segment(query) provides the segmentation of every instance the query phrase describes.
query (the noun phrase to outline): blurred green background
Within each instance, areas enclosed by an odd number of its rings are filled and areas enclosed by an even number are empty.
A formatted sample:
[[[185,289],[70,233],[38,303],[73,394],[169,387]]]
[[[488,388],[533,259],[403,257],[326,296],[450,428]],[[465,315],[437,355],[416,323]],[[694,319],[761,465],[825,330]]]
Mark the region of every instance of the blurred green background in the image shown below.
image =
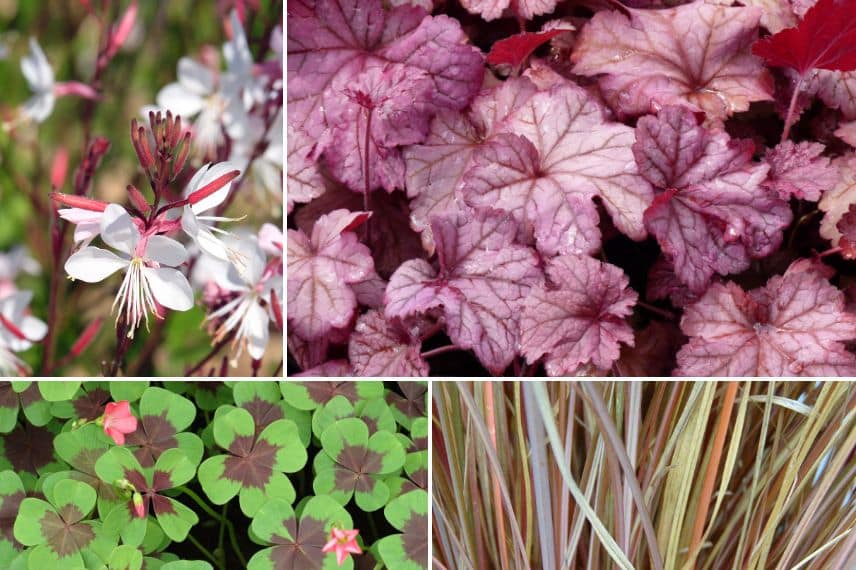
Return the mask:
[[[184,55],[198,59],[204,53],[218,57],[224,67],[221,48],[226,39],[221,11],[229,2],[181,0],[161,1],[140,1],[136,27],[126,42],[101,77],[103,99],[96,105],[91,134],[108,138],[112,145],[95,175],[91,196],[103,200],[125,202],[125,186],[135,184],[148,198],[151,191],[136,161],[128,133],[131,118],[141,118],[140,107],[154,103],[158,90],[176,80],[177,61]],[[60,145],[69,151],[69,168],[62,191],[70,192],[74,174],[83,154],[84,131],[81,117],[86,101],[76,97],[58,98],[51,116],[41,125],[30,124],[0,129],[0,252],[5,252],[23,242],[43,268],[40,276],[21,275],[16,281],[19,288],[33,290],[32,314],[47,321],[50,280],[50,225],[45,208],[49,207],[51,163]],[[56,81],[89,81],[93,75],[100,25],[79,0],[0,1],[0,120],[8,124],[31,94],[20,69],[20,59],[27,54],[29,36],[37,38],[54,71]],[[163,326],[153,327],[151,333],[141,326],[126,357],[126,375],[178,376],[210,351],[210,337],[203,329],[204,310],[198,306],[185,313],[170,312]],[[106,320],[95,342],[77,360],[53,374],[82,376],[100,374],[103,360],[111,358],[116,343],[110,306],[120,281],[116,275],[101,284],[67,283],[65,299],[60,306],[60,331],[57,335],[57,359],[63,358],[88,323],[100,316]],[[241,224],[257,229],[265,221],[281,226],[281,206],[254,188],[250,178],[226,215],[249,215]],[[258,11],[248,11],[248,42],[257,62],[261,53],[272,58],[265,41],[272,26],[282,21],[282,3],[260,1]],[[282,338],[273,334],[261,373],[271,375],[282,359]],[[19,355],[38,373],[41,367],[43,347],[39,345]],[[130,2],[110,1],[108,22],[116,22]],[[240,376],[250,372],[246,359],[229,373]],[[102,1],[90,0],[94,10],[101,16]],[[197,158],[183,174],[189,175],[201,164]],[[219,367],[220,357],[209,364]],[[73,232],[67,231],[67,245]]]

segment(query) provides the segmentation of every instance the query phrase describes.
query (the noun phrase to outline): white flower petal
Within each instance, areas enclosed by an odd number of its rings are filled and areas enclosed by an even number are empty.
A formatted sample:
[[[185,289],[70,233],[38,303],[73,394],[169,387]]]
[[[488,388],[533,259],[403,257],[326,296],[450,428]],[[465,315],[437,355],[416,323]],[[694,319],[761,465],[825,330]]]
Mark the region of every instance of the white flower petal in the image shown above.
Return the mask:
[[[267,311],[258,303],[253,303],[249,308],[245,314],[243,323],[244,331],[248,343],[247,348],[249,354],[255,359],[261,359],[268,343],[269,335],[269,319]]]
[[[183,57],[179,60],[177,73],[179,82],[191,92],[200,95],[207,95],[214,91],[215,78],[213,72],[203,65],[188,57]]]
[[[157,105],[161,108],[170,110],[174,114],[181,115],[182,117],[187,118],[194,116],[203,108],[204,104],[203,98],[192,92],[182,85],[178,83],[173,83],[164,87],[158,94],[156,99]]]
[[[35,317],[27,315],[23,317],[19,327],[29,341],[38,341],[44,338],[47,332],[47,326],[45,322]]]
[[[179,311],[186,311],[193,307],[194,299],[191,287],[184,275],[178,270],[166,267],[154,268],[145,266],[142,271],[154,297],[158,303],[167,308]]]
[[[95,247],[86,247],[72,255],[65,263],[65,269],[69,276],[75,279],[90,283],[100,282],[115,272],[128,266],[129,260],[120,258],[112,252]]]
[[[55,97],[53,93],[49,91],[47,92],[40,92],[28,99],[25,104],[22,112],[25,116],[30,118],[37,123],[41,123],[49,117],[53,109],[55,101]]]
[[[191,179],[184,196],[188,196],[192,193],[200,189],[220,177],[230,172],[238,169],[236,165],[227,161],[204,167],[199,170],[206,170],[197,178],[198,173]],[[226,198],[234,182],[229,182],[212,194],[192,205],[193,211],[198,214],[214,208],[220,205]]]
[[[101,236],[105,243],[118,250],[132,256],[140,239],[140,232],[134,224],[130,216],[125,209],[118,205],[114,204],[109,204],[103,213],[100,224]]]
[[[162,265],[174,267],[182,264],[187,260],[188,254],[183,245],[177,241],[167,237],[159,235],[148,237],[148,240],[145,252],[145,257]]]
[[[30,54],[21,59],[21,69],[31,90],[38,92],[48,91],[52,90],[54,81],[54,73],[43,51],[35,38],[29,38]]]

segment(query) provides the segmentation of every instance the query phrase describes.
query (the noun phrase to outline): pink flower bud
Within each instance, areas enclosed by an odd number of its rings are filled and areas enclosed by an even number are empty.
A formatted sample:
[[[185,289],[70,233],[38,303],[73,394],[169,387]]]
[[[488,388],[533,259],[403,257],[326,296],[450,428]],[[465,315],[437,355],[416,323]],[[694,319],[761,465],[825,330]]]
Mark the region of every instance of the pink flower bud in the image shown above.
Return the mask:
[[[140,493],[135,491],[132,496],[132,500],[134,508],[135,515],[140,518],[145,518],[145,511],[143,497]]]

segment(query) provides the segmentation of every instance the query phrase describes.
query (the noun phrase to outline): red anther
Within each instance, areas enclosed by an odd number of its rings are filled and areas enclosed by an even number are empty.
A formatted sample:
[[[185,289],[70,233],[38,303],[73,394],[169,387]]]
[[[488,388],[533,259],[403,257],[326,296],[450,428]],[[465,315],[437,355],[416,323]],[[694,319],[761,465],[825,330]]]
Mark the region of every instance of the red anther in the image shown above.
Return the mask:
[[[103,323],[103,318],[99,317],[87,326],[72,346],[69,353],[75,357],[80,355],[92,342],[99,332]]]
[[[135,208],[146,215],[150,211],[151,207],[145,199],[141,192],[133,185],[128,185],[126,189],[129,195],[131,201]]]
[[[55,202],[69,207],[85,209],[91,211],[104,212],[108,204],[109,203],[85,197],[57,192],[52,192],[49,197]]]
[[[271,292],[271,304],[276,323],[281,332],[284,330],[282,308],[277,296],[276,291],[272,289]]]
[[[13,323],[6,318],[1,312],[0,314],[0,324],[4,325],[14,336],[23,341],[29,341],[25,334]]]
[[[65,147],[60,147],[53,159],[51,170],[51,185],[54,190],[62,187],[66,178],[69,160],[69,153]]]
[[[192,193],[187,198],[190,204],[195,204],[219,190],[240,175],[240,170],[233,170],[221,176]]]

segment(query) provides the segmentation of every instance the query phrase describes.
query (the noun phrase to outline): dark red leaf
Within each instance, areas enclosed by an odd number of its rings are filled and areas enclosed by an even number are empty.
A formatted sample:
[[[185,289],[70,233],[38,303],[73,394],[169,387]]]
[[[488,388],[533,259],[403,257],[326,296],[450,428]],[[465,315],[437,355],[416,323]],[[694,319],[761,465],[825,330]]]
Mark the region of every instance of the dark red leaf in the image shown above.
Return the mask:
[[[755,43],[752,50],[754,54],[763,58],[771,65],[779,67],[790,67],[796,69],[802,76],[812,69],[821,69],[843,71],[856,70],[856,0],[819,0],[805,15],[802,21],[796,27],[783,30],[776,34]]]
[[[517,68],[539,47],[554,37],[565,32],[567,30],[556,29],[551,31],[533,33],[525,32],[500,40],[493,44],[486,60],[490,64],[495,65],[508,64]]]

